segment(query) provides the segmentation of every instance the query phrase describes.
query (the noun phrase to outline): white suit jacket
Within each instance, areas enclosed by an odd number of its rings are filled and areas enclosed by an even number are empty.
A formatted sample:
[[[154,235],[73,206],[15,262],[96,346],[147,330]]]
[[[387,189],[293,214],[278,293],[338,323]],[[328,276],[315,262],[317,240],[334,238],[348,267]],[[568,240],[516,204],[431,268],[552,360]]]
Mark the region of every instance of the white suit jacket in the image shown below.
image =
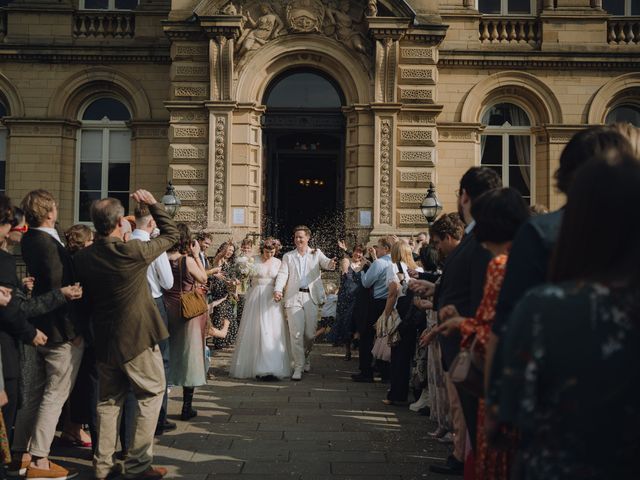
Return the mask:
[[[283,257],[282,262],[276,279],[274,291],[279,292],[283,292],[284,306],[287,307],[293,306],[294,298],[299,291],[301,284],[298,261],[296,257],[298,254],[296,250],[286,253]],[[324,303],[326,297],[323,284],[321,280],[321,268],[328,269],[331,260],[324,255],[319,249],[310,249],[307,254],[306,269],[305,273],[311,298],[316,305]]]

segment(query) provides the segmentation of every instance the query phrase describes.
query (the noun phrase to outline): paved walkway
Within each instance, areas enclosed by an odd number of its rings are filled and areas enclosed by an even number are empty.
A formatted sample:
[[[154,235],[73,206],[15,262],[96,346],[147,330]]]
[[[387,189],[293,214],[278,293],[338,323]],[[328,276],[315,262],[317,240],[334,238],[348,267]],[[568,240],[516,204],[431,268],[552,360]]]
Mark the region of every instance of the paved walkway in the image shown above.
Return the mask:
[[[158,437],[154,451],[155,464],[169,468],[169,477],[195,480],[344,479],[378,479],[399,480],[425,478],[443,480],[448,477],[428,472],[428,465],[446,458],[448,449],[426,435],[434,427],[426,418],[409,411],[407,407],[391,407],[381,404],[387,387],[381,384],[357,384],[350,381],[350,375],[357,367],[357,358],[347,363],[342,357],[342,350],[321,344],[314,348],[311,373],[305,375],[301,382],[265,382],[233,380],[228,378],[229,351],[218,352],[214,360],[216,379],[207,386],[196,390],[195,406],[200,415],[189,422],[179,422],[175,432]],[[71,457],[71,450],[56,448],[53,456],[82,468],[81,478],[91,478],[87,454],[83,460]],[[170,415],[174,421],[180,407],[180,389],[175,389],[170,404]]]

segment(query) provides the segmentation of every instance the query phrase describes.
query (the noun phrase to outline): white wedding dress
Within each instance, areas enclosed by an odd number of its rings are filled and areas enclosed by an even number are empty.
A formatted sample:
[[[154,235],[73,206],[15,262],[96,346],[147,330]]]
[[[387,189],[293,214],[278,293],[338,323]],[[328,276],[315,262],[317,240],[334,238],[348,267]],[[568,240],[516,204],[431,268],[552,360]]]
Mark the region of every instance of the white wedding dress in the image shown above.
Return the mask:
[[[275,302],[273,298],[275,279],[280,267],[281,261],[275,257],[264,263],[260,256],[254,256],[255,274],[251,279],[251,285],[245,296],[245,303],[235,348],[232,358],[230,370],[230,376],[236,378],[251,378],[271,375],[281,378],[289,377],[291,373],[291,365],[287,342],[288,332],[284,317],[281,303]]]

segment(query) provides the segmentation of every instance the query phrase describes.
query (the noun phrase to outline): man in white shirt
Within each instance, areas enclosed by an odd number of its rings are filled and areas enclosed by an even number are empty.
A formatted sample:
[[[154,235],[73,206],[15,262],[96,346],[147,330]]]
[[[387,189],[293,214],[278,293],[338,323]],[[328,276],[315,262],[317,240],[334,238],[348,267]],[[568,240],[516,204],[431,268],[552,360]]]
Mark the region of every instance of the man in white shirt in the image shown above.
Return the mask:
[[[173,287],[174,279],[171,267],[166,252],[155,259],[149,266],[147,272],[147,279],[151,292],[153,298],[164,322],[168,329],[168,317],[163,300],[163,295],[162,290],[168,290]],[[141,205],[134,210],[136,228],[130,236],[130,240],[150,241],[152,232],[156,229],[156,224],[146,205]],[[167,405],[168,397],[166,388],[163,400],[156,429],[156,435],[160,435],[165,432],[176,429],[176,424],[167,420]],[[169,363],[169,341],[166,339],[159,342],[159,346],[162,354],[165,373],[167,379]]]
[[[291,379],[295,381],[301,380],[303,370],[307,373],[311,369],[309,357],[318,323],[318,305],[323,304],[326,296],[321,278],[321,268],[328,270],[335,270],[335,260],[327,258],[319,249],[312,249],[307,246],[312,233],[307,226],[299,226],[294,229],[294,242],[296,246],[296,250],[286,253],[283,258],[276,280],[274,291],[274,301],[281,301],[284,297],[284,304],[290,337],[294,369]]]

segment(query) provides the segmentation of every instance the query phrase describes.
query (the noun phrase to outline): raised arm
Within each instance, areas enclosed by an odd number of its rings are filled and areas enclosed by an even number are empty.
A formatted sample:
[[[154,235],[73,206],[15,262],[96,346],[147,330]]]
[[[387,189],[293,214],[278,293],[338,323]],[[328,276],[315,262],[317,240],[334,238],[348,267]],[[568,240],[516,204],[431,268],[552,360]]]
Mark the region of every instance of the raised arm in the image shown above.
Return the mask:
[[[159,236],[147,242],[135,242],[140,250],[140,254],[147,264],[149,264],[164,252],[165,252],[179,240],[179,232],[176,225],[160,203],[158,203],[151,193],[145,190],[138,190],[131,195],[139,203],[144,203],[148,205],[149,210],[155,221],[160,231]]]

